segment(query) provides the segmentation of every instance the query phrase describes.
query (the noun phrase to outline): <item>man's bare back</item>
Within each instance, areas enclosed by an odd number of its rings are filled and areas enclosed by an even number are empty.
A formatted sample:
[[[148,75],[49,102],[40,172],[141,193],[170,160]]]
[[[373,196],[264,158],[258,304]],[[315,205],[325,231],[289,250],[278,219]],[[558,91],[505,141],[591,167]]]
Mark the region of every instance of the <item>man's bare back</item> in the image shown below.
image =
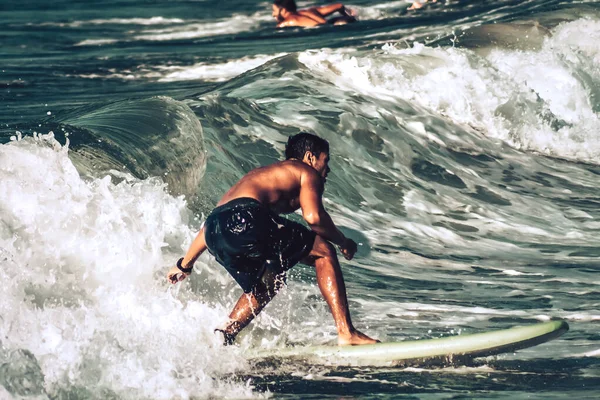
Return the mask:
[[[233,186],[229,190],[218,203],[217,206],[227,203],[232,200],[243,197],[256,199],[277,214],[285,214],[293,212],[300,208],[300,203],[299,199],[302,179],[303,175],[307,174],[316,175],[316,171],[312,168],[298,160],[286,160],[252,170]]]

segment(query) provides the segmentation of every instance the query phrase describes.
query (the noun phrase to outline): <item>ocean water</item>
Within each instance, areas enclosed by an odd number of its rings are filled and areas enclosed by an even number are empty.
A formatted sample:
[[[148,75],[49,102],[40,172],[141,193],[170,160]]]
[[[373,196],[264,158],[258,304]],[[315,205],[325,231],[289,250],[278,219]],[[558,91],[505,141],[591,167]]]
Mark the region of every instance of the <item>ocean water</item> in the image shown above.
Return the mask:
[[[451,398],[590,399],[600,397],[600,9],[598,1],[517,0],[441,0],[418,11],[407,11],[408,2],[359,0],[346,4],[358,11],[360,22],[344,26],[275,30],[268,1],[161,1],[3,0],[0,9],[0,399],[39,399],[378,398],[447,399]],[[207,214],[229,187],[249,169],[281,159],[286,139],[301,130],[313,131],[331,141],[331,171],[324,203],[342,230],[361,244],[355,260],[342,262],[353,319],[357,328],[384,341],[429,338],[487,331],[560,318],[572,327],[564,336],[536,347],[458,365],[367,368],[340,367],[299,363],[253,364],[244,356],[250,349],[335,343],[334,324],[315,283],[314,271],[300,264],[291,271],[287,287],[239,337],[237,346],[223,347],[211,331],[224,320],[241,291],[213,258],[203,254],[191,279],[173,287],[165,281],[166,270],[185,252]]]

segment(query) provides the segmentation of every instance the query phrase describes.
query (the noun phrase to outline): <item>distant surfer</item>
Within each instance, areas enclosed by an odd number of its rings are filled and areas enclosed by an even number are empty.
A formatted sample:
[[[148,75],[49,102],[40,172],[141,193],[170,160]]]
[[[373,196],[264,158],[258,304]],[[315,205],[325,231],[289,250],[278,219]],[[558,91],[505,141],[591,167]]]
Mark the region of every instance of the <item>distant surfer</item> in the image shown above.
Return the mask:
[[[416,0],[418,1],[414,1],[410,7],[409,6],[408,10],[414,10],[422,8],[424,5],[425,4],[431,1],[432,3],[436,3],[438,1],[436,0]]]
[[[338,3],[322,6],[303,9],[298,10],[294,0],[274,0],[272,7],[273,12],[272,15],[278,21],[277,28],[288,27],[310,27],[327,24],[341,25],[356,21],[356,16],[354,11],[346,8],[343,4]],[[339,16],[326,19],[326,17],[337,12]]]
[[[207,249],[238,283],[244,292],[233,309],[225,326],[216,330],[222,332],[226,344],[231,344],[239,332],[252,321],[275,295],[285,282],[286,271],[299,262],[315,267],[318,286],[332,313],[337,330],[339,345],[358,345],[378,342],[355,329],[351,321],[344,280],[334,245],[338,247],[343,256],[350,261],[357,251],[357,243],[346,237],[336,226],[324,207],[322,199],[326,178],[329,172],[329,142],[315,135],[302,132],[289,138],[285,150],[285,160],[250,171],[228,190],[211,213],[187,252],[167,274],[168,281],[176,284],[190,274],[195,261]],[[310,228],[279,216],[299,209]]]

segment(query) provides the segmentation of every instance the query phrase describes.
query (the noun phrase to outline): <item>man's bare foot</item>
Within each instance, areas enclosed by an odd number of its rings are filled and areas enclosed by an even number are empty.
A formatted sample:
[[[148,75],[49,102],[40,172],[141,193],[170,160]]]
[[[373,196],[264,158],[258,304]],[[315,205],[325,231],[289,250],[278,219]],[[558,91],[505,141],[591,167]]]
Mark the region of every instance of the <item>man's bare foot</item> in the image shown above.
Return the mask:
[[[356,330],[346,335],[338,335],[338,346],[351,345],[359,345],[379,343],[379,340],[373,339],[362,333]]]
[[[214,329],[215,334],[216,333],[218,332],[223,335],[223,345],[226,346],[231,345],[234,343],[235,339],[235,335],[229,333],[225,330],[216,328],[218,329]]]

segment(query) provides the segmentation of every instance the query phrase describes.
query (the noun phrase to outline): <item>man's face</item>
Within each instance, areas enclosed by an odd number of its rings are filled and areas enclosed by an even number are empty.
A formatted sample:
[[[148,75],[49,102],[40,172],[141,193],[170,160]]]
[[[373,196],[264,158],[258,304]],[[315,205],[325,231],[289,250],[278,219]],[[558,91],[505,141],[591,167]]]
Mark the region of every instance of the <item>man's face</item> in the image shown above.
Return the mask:
[[[328,165],[329,161],[329,154],[325,152],[321,152],[319,156],[317,158],[315,155],[315,160],[312,165],[313,167],[319,174],[323,179],[324,183],[325,182],[327,176],[330,171],[330,169]]]
[[[282,8],[274,4],[272,6],[272,15],[278,22],[282,22],[284,20],[282,16],[281,17],[281,12]]]

